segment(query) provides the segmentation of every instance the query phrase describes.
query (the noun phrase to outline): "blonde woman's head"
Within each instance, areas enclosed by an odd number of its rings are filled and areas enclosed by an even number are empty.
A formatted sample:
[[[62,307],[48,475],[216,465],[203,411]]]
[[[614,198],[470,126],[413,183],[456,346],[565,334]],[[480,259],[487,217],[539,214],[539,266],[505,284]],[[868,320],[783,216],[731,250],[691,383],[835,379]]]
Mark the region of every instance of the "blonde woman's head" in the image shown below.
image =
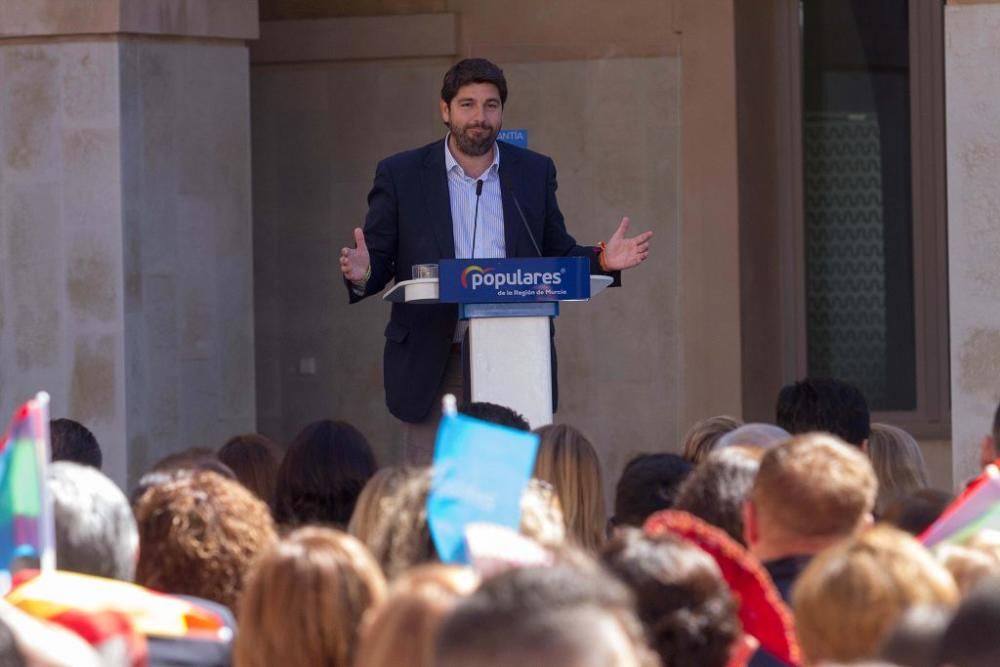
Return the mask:
[[[904,612],[913,605],[926,604],[953,607],[958,603],[959,594],[953,578],[915,538],[892,527],[881,525],[864,532],[857,537],[837,543],[813,559],[794,585],[792,600],[800,644],[809,664],[836,662],[850,663],[875,656],[881,643]]]
[[[921,450],[915,439],[903,429],[883,423],[873,423],[867,445],[867,451],[878,480],[879,488],[875,510],[880,515],[891,503],[929,485],[927,470]]]
[[[429,564],[415,567],[401,575],[392,585],[389,597],[366,619],[361,636],[361,647],[354,667],[396,667],[401,664],[413,667],[429,667],[433,666],[435,633],[441,621],[460,598],[473,592],[480,582],[473,570],[449,565]]]
[[[251,574],[240,607],[240,631],[237,637],[234,653],[236,667],[308,667],[312,665],[327,665],[331,667],[352,667],[356,651],[361,623],[367,611],[381,602],[385,596],[385,582],[378,565],[363,545],[351,536],[328,528],[305,527],[294,531],[263,557]]]
[[[394,494],[403,481],[411,475],[411,469],[404,467],[389,466],[379,469],[368,481],[363,488],[358,498],[347,528],[347,532],[357,538],[364,544],[370,548],[377,523],[384,511],[385,499]]]
[[[740,427],[743,423],[735,418],[728,416],[716,416],[701,420],[692,426],[684,436],[682,456],[691,463],[696,465],[702,462],[718,445],[722,437]]]
[[[541,438],[535,467],[534,476],[552,485],[559,499],[567,531],[573,540],[587,549],[597,550],[603,542],[606,530],[606,519],[601,464],[593,445],[581,432],[570,426],[562,424],[541,427],[535,431]]]

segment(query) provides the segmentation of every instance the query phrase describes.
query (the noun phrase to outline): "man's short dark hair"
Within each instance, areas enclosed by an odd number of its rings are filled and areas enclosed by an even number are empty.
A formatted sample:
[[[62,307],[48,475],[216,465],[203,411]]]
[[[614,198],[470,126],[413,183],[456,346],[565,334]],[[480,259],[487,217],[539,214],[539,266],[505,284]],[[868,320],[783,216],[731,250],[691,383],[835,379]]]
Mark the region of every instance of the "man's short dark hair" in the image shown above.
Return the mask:
[[[444,77],[441,92],[441,99],[448,105],[463,86],[476,83],[486,83],[496,85],[501,101],[501,106],[505,104],[507,97],[507,86],[503,70],[493,63],[485,59],[479,58],[471,58],[460,61],[450,68]]]
[[[524,417],[509,407],[487,402],[470,402],[462,405],[459,410],[462,414],[491,423],[524,431],[530,431],[530,425]]]
[[[79,422],[66,418],[62,418],[50,421],[51,461],[69,461],[101,469],[103,462],[103,455],[99,444],[92,432]]]
[[[860,447],[870,434],[870,412],[864,396],[859,389],[848,383],[833,379],[806,379],[783,387],[779,393],[776,408],[776,424],[793,435],[816,431],[830,433],[853,445]]]
[[[597,568],[584,569],[562,565],[549,567],[529,567],[508,571],[485,581],[474,594],[459,602],[438,630],[435,655],[436,667],[454,667],[474,664],[483,667],[545,664],[549,667],[607,665],[606,637],[602,631],[607,620],[617,623],[642,664],[651,657],[643,639],[643,631],[633,611],[633,599],[626,587]]]
[[[622,472],[616,487],[613,521],[615,525],[628,525],[640,527],[650,515],[658,511],[672,508],[679,486],[692,470],[693,466],[681,456],[671,453],[640,454],[629,461]]]

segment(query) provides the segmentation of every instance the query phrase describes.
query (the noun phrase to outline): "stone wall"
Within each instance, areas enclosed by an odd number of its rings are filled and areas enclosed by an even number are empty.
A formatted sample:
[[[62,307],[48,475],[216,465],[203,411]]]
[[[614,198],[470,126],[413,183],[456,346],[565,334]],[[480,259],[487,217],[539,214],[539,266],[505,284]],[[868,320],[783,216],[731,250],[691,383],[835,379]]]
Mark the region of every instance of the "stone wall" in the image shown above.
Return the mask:
[[[163,41],[128,38],[121,41],[122,224],[125,297],[124,306],[129,462],[131,480],[166,453],[195,446],[217,448],[232,434],[256,430],[254,387],[253,274],[248,54],[244,44],[191,42],[178,44]]]
[[[554,156],[560,170],[560,199],[572,231],[583,244],[607,237],[624,214],[656,233],[653,260],[625,277],[626,286],[588,304],[566,306],[559,323],[562,399],[560,418],[588,430],[600,447],[610,487],[626,457],[639,450],[672,450],[691,421],[711,414],[740,412],[734,105],[731,5],[725,0],[643,0],[618,6],[596,0],[510,3],[361,1],[311,24],[293,20],[266,23],[249,71],[244,40],[257,36],[256,3],[242,0],[10,0],[0,5],[0,136],[5,160],[0,168],[0,410],[7,411],[41,385],[53,393],[53,410],[91,424],[109,452],[109,471],[123,484],[164,453],[191,446],[217,446],[224,436],[255,427],[284,441],[308,420],[330,416],[353,419],[370,435],[386,461],[394,456],[399,430],[384,408],[381,384],[381,335],[388,308],[374,299],[348,310],[336,272],[335,255],[362,219],[376,160],[443,135],[436,107],[441,74],[460,56],[491,56],[504,66],[512,83],[505,125],[529,129],[531,147]],[[283,3],[306,8],[274,18],[307,19],[310,3]],[[248,105],[252,108],[253,170],[248,149]]]
[[[1000,194],[995,183],[1000,167],[1000,102],[995,94],[1000,82],[1000,4],[989,4],[949,6],[946,10],[946,64],[949,275],[950,291],[953,456],[952,461],[955,484],[960,484],[977,470],[979,442],[990,431],[993,415],[1000,398],[1000,299]]]
[[[731,49],[708,48],[731,39],[731,13],[724,2],[644,1],[624,7],[590,0],[575,2],[489,4],[457,1],[418,9],[436,14],[370,16],[262,23],[262,41],[252,47],[252,80],[258,419],[262,432],[285,441],[308,421],[324,417],[350,419],[370,436],[384,462],[395,460],[400,430],[383,405],[381,357],[388,306],[373,298],[349,308],[336,265],[338,249],[350,241],[350,229],[362,224],[375,165],[381,157],[443,137],[437,104],[441,75],[460,56],[479,55],[496,59],[506,71],[511,92],[503,119],[507,128],[528,128],[531,148],[553,156],[559,170],[559,200],[571,231],[582,244],[606,238],[626,213],[636,228],[655,231],[653,259],[624,277],[625,285],[587,304],[566,304],[556,325],[560,362],[560,410],[555,419],[578,425],[592,436],[602,455],[609,490],[626,459],[638,451],[676,450],[690,420],[740,409],[735,163],[735,108]],[[293,19],[309,16],[309,3],[270,3],[274,18]],[[709,245],[720,265],[701,263]],[[404,36],[381,46],[377,35]],[[323,30],[349,39],[323,39]],[[415,37],[417,29],[439,32]]]
[[[4,424],[17,405],[43,388],[52,395],[52,416],[70,416],[89,424],[105,446],[108,471],[117,479],[125,480],[125,397],[121,191],[118,79],[118,45],[110,39],[76,42],[0,44],[0,168],[0,419]]]
[[[435,98],[447,60],[422,63],[364,63],[296,68],[257,67],[253,79],[259,422],[264,433],[284,439],[310,420],[328,416],[353,420],[375,441],[384,460],[394,459],[398,428],[383,404],[381,357],[388,306],[375,298],[348,307],[335,260],[340,246],[348,243],[352,228],[363,223],[375,162],[387,155],[442,136]],[[656,231],[656,261],[626,275],[626,289],[609,291],[590,304],[566,304],[556,326],[560,363],[561,407],[558,418],[583,427],[600,442],[630,443],[606,448],[611,468],[632,448],[661,448],[670,442],[650,442],[649,435],[676,432],[677,315],[671,287],[676,284],[677,223],[676,164],[677,149],[676,61],[652,58],[504,65],[512,92],[504,115],[507,127],[528,127],[532,147],[557,157],[560,203],[571,230],[584,244],[608,237],[623,213],[631,214],[637,226]],[[299,372],[316,359],[316,375]]]
[[[8,0],[0,5],[0,245],[0,422],[38,389],[50,391],[52,415],[76,418],[92,429],[105,450],[105,470],[124,487],[161,455],[192,446],[218,446],[228,434],[255,430],[249,128],[249,63],[245,39],[257,36],[257,4],[243,0]]]

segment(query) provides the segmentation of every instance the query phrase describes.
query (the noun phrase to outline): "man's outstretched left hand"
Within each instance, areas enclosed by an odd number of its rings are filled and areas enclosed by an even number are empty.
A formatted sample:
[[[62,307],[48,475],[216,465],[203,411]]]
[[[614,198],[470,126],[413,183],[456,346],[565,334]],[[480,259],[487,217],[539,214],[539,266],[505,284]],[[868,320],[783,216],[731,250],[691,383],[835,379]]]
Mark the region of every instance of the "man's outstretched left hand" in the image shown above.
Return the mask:
[[[651,230],[630,238],[625,238],[630,224],[630,219],[624,216],[618,228],[607,242],[603,253],[602,262],[603,268],[609,271],[616,271],[628,269],[636,266],[646,260],[649,255],[649,242],[653,234]]]

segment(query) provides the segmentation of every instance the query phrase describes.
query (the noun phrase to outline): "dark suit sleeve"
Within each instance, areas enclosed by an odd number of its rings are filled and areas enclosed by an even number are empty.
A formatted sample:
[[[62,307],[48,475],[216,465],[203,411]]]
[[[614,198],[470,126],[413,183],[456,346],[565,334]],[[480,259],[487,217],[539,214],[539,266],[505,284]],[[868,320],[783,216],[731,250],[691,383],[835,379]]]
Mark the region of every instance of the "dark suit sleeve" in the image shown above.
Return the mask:
[[[599,255],[600,249],[595,246],[580,246],[566,228],[564,218],[559,208],[556,195],[557,183],[555,164],[551,159],[547,159],[546,190],[546,215],[543,244],[543,254],[547,256],[581,256],[589,258],[591,274],[610,275],[613,279],[612,286],[619,286],[621,282],[621,271],[605,272],[600,265]]]
[[[365,241],[368,247],[371,265],[371,275],[367,283],[363,294],[357,294],[346,280],[350,302],[354,303],[370,295],[379,293],[395,276],[398,229],[398,202],[391,169],[385,160],[377,165],[373,186],[368,196],[368,211],[364,227]]]

